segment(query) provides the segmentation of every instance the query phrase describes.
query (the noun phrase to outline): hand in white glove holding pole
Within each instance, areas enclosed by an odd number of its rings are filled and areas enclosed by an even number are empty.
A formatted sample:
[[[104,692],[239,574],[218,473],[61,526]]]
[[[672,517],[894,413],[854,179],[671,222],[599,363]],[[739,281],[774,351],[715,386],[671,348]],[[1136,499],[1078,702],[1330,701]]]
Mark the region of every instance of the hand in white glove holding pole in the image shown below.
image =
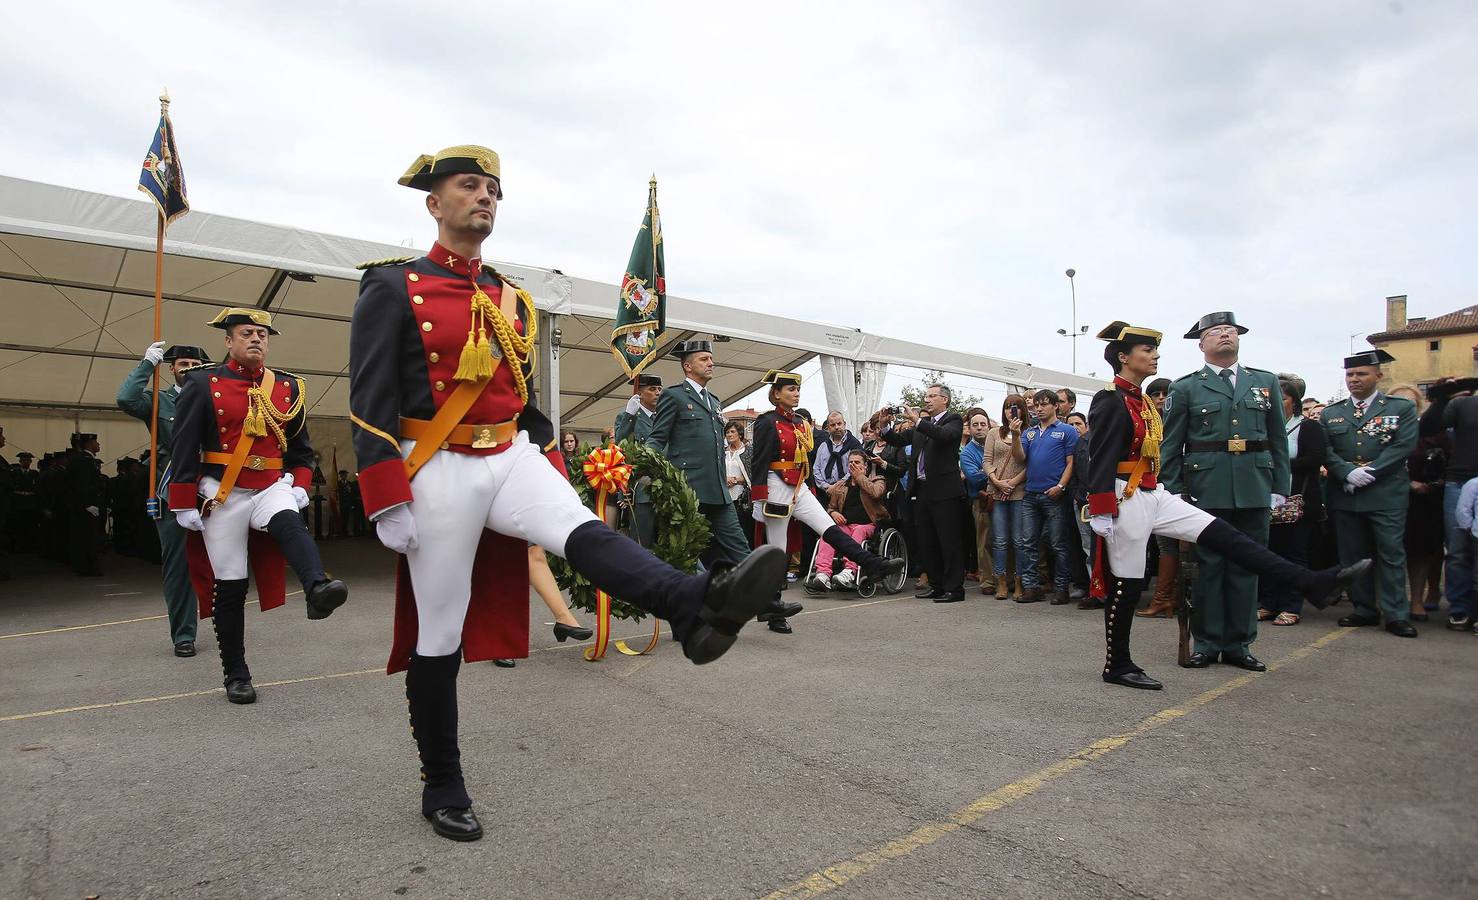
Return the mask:
[[[143,356],[143,361],[153,366],[158,366],[163,360],[166,342],[162,341],[157,341],[149,346]]]

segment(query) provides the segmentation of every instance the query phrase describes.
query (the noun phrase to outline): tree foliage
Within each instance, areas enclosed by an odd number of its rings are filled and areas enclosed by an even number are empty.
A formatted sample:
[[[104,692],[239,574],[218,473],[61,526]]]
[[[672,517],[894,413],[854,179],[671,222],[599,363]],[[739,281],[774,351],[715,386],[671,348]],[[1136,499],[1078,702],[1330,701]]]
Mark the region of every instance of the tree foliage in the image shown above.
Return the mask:
[[[950,384],[944,372],[935,370],[925,371],[922,381],[916,385],[907,385],[901,388],[898,405],[919,407],[923,407],[923,396],[929,385],[940,384],[950,388],[951,395],[949,410],[963,416],[966,410],[981,405],[982,399],[979,395],[965,395]]]

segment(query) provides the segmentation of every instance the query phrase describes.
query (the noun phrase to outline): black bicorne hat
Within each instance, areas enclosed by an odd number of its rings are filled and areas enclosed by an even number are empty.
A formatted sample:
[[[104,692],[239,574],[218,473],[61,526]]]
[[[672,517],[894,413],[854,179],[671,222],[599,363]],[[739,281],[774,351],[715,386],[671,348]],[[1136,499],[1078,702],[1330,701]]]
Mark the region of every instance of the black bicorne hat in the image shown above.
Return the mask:
[[[1376,348],[1372,350],[1362,352],[1344,358],[1344,369],[1368,366],[1379,367],[1384,363],[1394,362],[1395,358],[1383,349]]]
[[[1238,324],[1233,313],[1229,311],[1222,311],[1205,315],[1183,336],[1187,339],[1199,339],[1204,331],[1211,328],[1225,325],[1234,327],[1239,334],[1246,334],[1249,329]]]
[[[492,176],[498,184],[498,199],[502,199],[500,160],[497,153],[487,148],[475,145],[460,145],[443,149],[433,156],[422,154],[398,180],[398,184],[429,192],[439,177],[455,174],[474,174]]]

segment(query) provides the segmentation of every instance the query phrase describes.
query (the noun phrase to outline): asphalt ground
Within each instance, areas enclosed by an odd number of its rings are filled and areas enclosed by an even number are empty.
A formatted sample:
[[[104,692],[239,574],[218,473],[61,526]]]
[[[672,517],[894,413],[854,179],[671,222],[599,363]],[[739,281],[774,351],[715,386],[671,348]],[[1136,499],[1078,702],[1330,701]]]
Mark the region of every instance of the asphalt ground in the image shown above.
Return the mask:
[[[534,600],[532,656],[510,671],[484,663],[465,666],[460,680],[463,765],[487,837],[469,845],[438,839],[419,815],[419,785],[401,678],[384,676],[393,588],[390,556],[366,540],[325,544],[327,566],[351,584],[351,601],[325,621],[307,622],[299,595],[278,611],[247,610],[248,653],[261,699],[252,707],[227,704],[208,623],[196,659],[172,657],[153,571],[139,562],[108,559],[109,577],[87,581],[18,561],[15,580],[0,585],[0,890],[3,898],[328,897],[1029,897],[1471,897],[1478,893],[1477,637],[1426,626],[1417,641],[1333,626],[1341,608],[1308,614],[1296,628],[1265,628],[1254,649],[1273,669],[1257,676],[1224,666],[1185,671],[1174,666],[1175,622],[1136,620],[1135,659],[1167,684],[1159,693],[1103,685],[1101,613],[981,597],[942,606],[903,595],[871,602],[789,593],[807,604],[790,637],[751,627],[721,662],[696,668],[666,639],[651,656],[584,662],[578,646],[553,642],[547,611]],[[644,628],[617,622],[614,634],[637,637]]]

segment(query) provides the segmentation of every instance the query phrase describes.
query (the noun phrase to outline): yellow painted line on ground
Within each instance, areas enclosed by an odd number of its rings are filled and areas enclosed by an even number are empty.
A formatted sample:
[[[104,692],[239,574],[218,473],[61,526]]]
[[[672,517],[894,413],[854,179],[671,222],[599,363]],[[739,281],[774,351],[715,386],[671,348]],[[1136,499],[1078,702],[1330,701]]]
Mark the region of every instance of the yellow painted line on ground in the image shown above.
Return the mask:
[[[1178,719],[1262,677],[1266,673],[1245,673],[1192,698],[1181,705],[1164,709],[1142,720],[1129,731],[1099,740],[1059,761],[988,793],[950,814],[946,819],[924,825],[876,848],[818,870],[791,884],[765,896],[764,900],[813,897],[832,891],[897,859],[904,857],[1027,797],[1054,781],[1124,746],[1164,724]],[[1347,628],[1329,632],[1267,667],[1270,673],[1302,658],[1359,629]]]
[[[167,614],[160,614],[129,619],[62,627],[35,631],[0,635],[0,640],[53,634],[149,621],[153,621],[167,618]],[[285,594],[289,597],[299,595],[304,592],[300,590]],[[245,605],[257,604],[257,600],[248,600]]]

